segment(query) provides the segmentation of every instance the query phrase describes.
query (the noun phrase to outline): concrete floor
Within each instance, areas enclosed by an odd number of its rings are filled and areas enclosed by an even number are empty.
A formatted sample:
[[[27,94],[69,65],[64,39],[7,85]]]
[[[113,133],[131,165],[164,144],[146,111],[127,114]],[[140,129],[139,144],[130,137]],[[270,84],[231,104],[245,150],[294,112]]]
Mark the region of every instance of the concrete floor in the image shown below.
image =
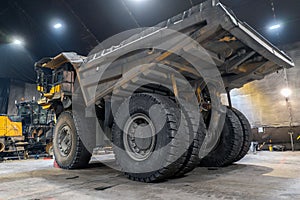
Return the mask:
[[[101,164],[93,165],[89,168],[84,170],[67,171],[53,168],[53,160],[8,161],[0,164],[0,199],[69,199],[114,199],[118,200],[135,199],[170,199],[174,200],[179,199],[183,199],[187,200],[192,199],[300,199],[300,152],[258,152],[258,155],[247,155],[242,161],[235,165],[221,169],[216,169],[198,168],[183,178],[170,180],[162,183],[152,184],[146,184],[137,182],[133,182],[127,179],[120,173]]]

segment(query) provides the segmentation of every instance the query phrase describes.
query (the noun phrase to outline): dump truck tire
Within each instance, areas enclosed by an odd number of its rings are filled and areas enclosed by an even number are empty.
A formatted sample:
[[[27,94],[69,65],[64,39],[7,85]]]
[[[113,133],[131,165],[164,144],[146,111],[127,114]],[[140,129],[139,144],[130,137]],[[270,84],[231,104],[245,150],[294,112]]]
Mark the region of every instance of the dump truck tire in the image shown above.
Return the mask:
[[[250,148],[251,142],[253,140],[253,136],[250,123],[249,122],[245,115],[238,110],[234,108],[232,108],[232,110],[236,115],[239,119],[242,126],[243,132],[243,143],[242,148],[239,154],[235,160],[236,163],[238,161],[245,157],[248,152]]]
[[[228,109],[227,108],[227,112],[225,121],[221,136],[217,145],[208,155],[201,160],[200,165],[200,166],[205,167],[224,167],[229,165],[233,163],[239,154],[242,148],[243,136],[243,131],[242,126],[239,119],[232,110]]]
[[[60,168],[67,169],[78,169],[85,168],[89,162],[91,157],[91,153],[87,151],[80,138],[79,135],[80,128],[76,124],[76,119],[73,118],[72,112],[68,111],[60,114],[57,123],[55,127],[53,142],[53,150],[56,162]]]
[[[200,112],[197,108],[193,108],[188,102],[185,102],[185,106],[183,109],[183,113],[185,114],[188,124],[189,129],[189,133],[193,139],[186,154],[186,159],[181,169],[176,173],[175,177],[180,177],[187,173],[191,172],[193,169],[199,165],[199,152],[200,150],[206,135],[207,131],[205,123],[201,113]]]
[[[155,94],[144,94],[135,94],[130,98],[124,101],[115,115],[115,118],[112,130],[112,135],[113,147],[117,163],[128,178],[135,181],[146,182],[157,182],[174,176],[177,171],[181,169],[186,159],[190,139],[188,133],[188,125],[186,121],[185,116],[181,114],[180,110],[173,100],[167,97]],[[136,131],[139,127],[150,127],[144,140],[138,144],[139,138],[133,137],[139,133]],[[158,109],[152,109],[159,105]],[[129,136],[128,132],[134,135]],[[151,110],[156,113],[151,114]],[[137,127],[134,123],[139,123]],[[139,132],[147,132],[143,130]],[[136,145],[138,149],[134,149]],[[146,144],[144,146],[139,144]],[[141,154],[138,150],[142,151]],[[135,141],[132,143],[129,141]],[[135,126],[136,130],[133,129]]]

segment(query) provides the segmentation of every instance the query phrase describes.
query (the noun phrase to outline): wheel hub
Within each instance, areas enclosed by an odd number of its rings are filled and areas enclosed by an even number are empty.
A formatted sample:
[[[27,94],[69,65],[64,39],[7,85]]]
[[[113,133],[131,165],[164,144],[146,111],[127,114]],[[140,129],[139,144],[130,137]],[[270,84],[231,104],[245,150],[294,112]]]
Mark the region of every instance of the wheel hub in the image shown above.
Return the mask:
[[[142,161],[147,159],[152,153],[155,147],[155,129],[153,124],[149,117],[143,114],[136,114],[129,119],[125,125],[124,134],[124,138],[123,138],[125,149],[129,156],[133,159],[137,161]]]
[[[58,145],[60,152],[63,156],[67,156],[70,153],[72,144],[71,128],[67,125],[64,125],[60,130],[58,133]]]

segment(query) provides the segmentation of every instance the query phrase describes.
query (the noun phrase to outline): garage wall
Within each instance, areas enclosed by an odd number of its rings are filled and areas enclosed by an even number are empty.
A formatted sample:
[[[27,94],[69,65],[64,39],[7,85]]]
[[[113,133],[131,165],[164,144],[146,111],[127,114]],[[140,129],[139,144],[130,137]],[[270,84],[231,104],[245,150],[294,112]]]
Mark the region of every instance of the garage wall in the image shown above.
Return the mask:
[[[287,150],[291,150],[292,149],[291,140],[291,136],[287,133],[289,133],[290,129],[289,127],[281,127],[277,128],[273,127],[267,127],[266,129],[265,127],[263,132],[258,131],[258,129],[253,127],[252,132],[254,137],[253,140],[259,142],[257,143],[261,144],[265,142],[266,144],[263,149],[267,150],[269,144],[278,144],[283,145],[285,146]],[[294,134],[292,135],[293,139],[294,147],[295,150],[300,150],[300,141],[296,139],[299,137],[300,133],[300,127],[293,127],[293,130]],[[271,143],[270,142],[271,139]]]
[[[9,115],[13,115],[17,114],[17,110],[15,105],[15,101],[30,100],[32,100],[34,97],[37,101],[39,99],[40,95],[36,90],[36,85],[34,84],[30,84],[19,81],[13,80],[11,80],[10,83],[10,90],[8,106],[8,113]]]
[[[294,45],[291,49],[287,51],[289,56],[291,56],[296,64],[297,67],[287,70],[287,78],[289,86],[292,89],[293,93],[289,100],[290,104],[291,112],[289,111],[286,100],[280,93],[282,89],[286,87],[286,83],[284,79],[285,75],[284,71],[282,70],[277,73],[271,74],[264,79],[259,81],[255,81],[246,85],[240,89],[236,89],[231,92],[233,106],[239,109],[247,116],[251,123],[252,127],[285,127],[290,125],[290,112],[292,115],[293,126],[300,126],[300,53],[300,43]]]

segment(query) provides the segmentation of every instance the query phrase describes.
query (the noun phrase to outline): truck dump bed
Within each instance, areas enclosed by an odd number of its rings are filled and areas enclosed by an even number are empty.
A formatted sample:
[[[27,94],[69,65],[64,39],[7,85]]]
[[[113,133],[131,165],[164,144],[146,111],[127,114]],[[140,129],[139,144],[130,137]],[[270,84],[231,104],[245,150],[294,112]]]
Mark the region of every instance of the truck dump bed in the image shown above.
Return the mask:
[[[226,87],[230,89],[242,87],[243,85],[252,81],[262,79],[267,75],[281,69],[293,67],[294,63],[287,55],[269,42],[244,22],[237,19],[231,10],[227,8],[217,0],[209,0],[163,22],[152,28],[149,28],[110,48],[102,50],[83,59],[83,58],[73,53],[65,53],[61,54],[59,64],[63,60],[70,62],[76,67],[80,85],[87,103],[91,101],[94,96],[93,92],[98,86],[97,95],[99,97],[108,94],[113,88],[118,79],[120,79],[125,70],[125,64],[133,63],[142,58],[150,61],[159,58],[159,62],[169,59],[161,56],[161,54],[150,54],[146,50],[133,53],[129,51],[141,45],[151,43],[158,43],[164,40],[168,40],[168,36],[161,37],[161,41],[155,41],[162,30],[171,29],[186,34],[196,41],[209,53],[219,70]],[[105,75],[100,81],[105,84],[99,88],[99,74],[109,61],[122,57],[122,60],[111,65]],[[185,61],[173,57],[179,65],[188,66],[188,63],[182,63]],[[50,66],[56,63],[55,59],[46,64]]]

